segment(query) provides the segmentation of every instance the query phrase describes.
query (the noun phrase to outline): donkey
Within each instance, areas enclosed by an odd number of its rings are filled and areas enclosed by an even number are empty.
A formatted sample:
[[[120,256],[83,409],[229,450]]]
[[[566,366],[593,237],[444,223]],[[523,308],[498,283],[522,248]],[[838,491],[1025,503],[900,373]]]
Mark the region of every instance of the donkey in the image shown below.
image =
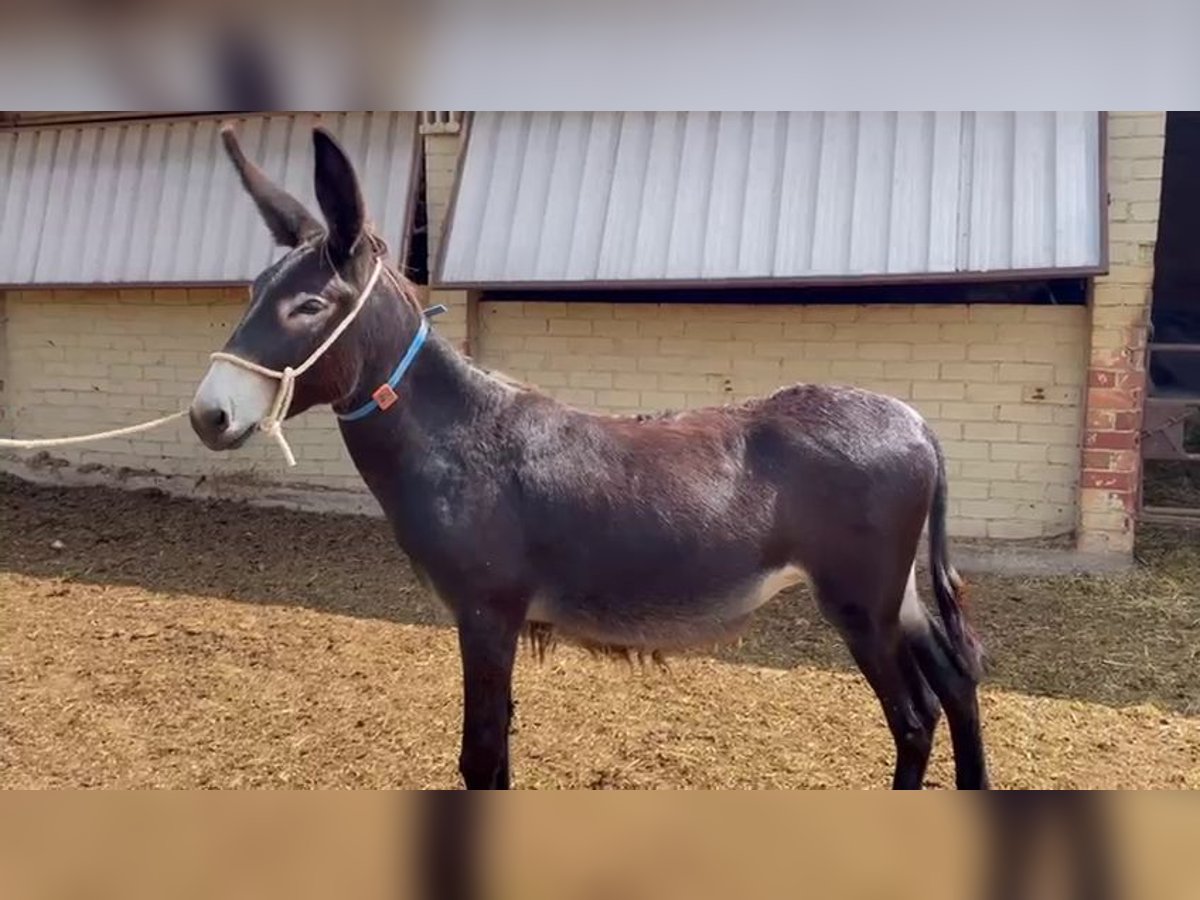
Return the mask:
[[[935,434],[916,411],[896,399],[849,387],[798,384],[743,404],[653,416],[592,415],[475,366],[429,329],[413,286],[390,266],[378,277],[385,248],[368,223],[356,173],[336,140],[320,127],[314,131],[315,192],[325,225],[244,156],[231,129],[222,132],[226,150],[271,234],[288,252],[253,281],[249,308],[203,379],[189,411],[194,431],[210,450],[238,448],[266,418],[330,404],[354,465],[383,509],[419,580],[453,613],[461,655],[465,706],[459,771],[468,789],[508,789],[510,782],[509,746],[514,658],[522,633],[557,634],[591,648],[651,654],[710,644],[734,636],[765,601],[807,575],[823,615],[837,628],[880,702],[896,748],[893,788],[921,788],[941,708],[948,714],[959,789],[988,787],[977,697],[983,654],[961,607],[961,583],[947,556],[945,462]],[[273,407],[276,384],[260,372],[298,366],[333,336],[327,352],[295,380],[290,410]],[[940,617],[931,616],[916,592],[915,557],[927,522],[930,572]]]

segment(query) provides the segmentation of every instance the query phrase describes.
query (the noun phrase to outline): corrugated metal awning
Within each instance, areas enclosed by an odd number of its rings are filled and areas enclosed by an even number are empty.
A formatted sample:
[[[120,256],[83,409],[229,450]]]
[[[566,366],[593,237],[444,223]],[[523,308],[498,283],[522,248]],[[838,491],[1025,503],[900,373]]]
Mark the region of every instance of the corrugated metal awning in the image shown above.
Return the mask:
[[[715,282],[763,283],[980,276],[1047,271],[1103,271],[1100,113],[625,113],[477,113],[473,121],[436,280],[448,286],[577,286]]]
[[[250,280],[280,254],[219,144],[219,119],[214,117],[173,121],[159,120],[0,130],[0,286],[105,284],[238,283]],[[319,121],[335,132],[356,164],[369,211],[396,258],[403,259],[411,221],[418,143],[416,113],[337,113],[320,115],[294,114],[239,116],[238,135],[248,156],[314,210],[311,128]]]

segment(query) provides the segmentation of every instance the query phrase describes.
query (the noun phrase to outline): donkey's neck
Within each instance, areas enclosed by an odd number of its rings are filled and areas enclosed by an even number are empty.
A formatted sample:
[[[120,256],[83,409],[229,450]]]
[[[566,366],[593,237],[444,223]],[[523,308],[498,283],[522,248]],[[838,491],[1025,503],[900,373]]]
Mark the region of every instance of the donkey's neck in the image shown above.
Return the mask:
[[[469,440],[469,426],[476,425],[499,409],[511,395],[513,390],[474,367],[437,334],[431,323],[430,333],[395,390],[398,398],[391,408],[377,410],[361,420],[340,423],[343,436],[354,463],[377,498],[387,507],[383,493],[392,493],[399,481],[401,467],[409,477],[423,467],[413,465],[414,460],[425,458],[436,447],[441,458],[454,458],[454,442]],[[420,325],[420,312],[408,305],[396,303],[374,307],[364,323],[364,347],[358,386],[345,407],[354,408],[369,399],[372,391],[387,380],[411,344]]]

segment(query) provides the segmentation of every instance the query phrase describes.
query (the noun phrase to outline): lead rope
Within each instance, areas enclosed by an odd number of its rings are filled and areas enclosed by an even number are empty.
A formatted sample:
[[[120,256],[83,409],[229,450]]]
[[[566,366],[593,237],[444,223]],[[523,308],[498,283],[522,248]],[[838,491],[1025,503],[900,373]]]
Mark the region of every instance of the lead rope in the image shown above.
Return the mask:
[[[281,381],[268,415],[257,426],[275,440],[290,467],[296,466],[296,459],[283,433],[282,426],[293,400],[295,380],[317,362],[349,326],[361,311],[384,269],[384,260],[379,258],[366,285],[348,314],[303,363],[296,367],[286,367],[282,370],[271,369],[224,351],[213,352],[210,359],[226,361],[258,374]],[[0,438],[0,448],[35,449],[80,444],[144,432],[188,415],[187,409],[166,416],[127,427],[84,435],[56,438],[27,440]]]

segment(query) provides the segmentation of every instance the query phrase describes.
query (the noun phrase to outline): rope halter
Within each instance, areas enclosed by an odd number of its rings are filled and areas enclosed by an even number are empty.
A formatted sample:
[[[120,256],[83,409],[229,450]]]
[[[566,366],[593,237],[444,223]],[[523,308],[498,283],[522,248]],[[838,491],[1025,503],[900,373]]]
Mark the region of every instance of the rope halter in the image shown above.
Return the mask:
[[[279,387],[268,413],[256,426],[275,440],[284,456],[288,466],[295,467],[296,459],[283,433],[283,423],[287,416],[293,400],[296,380],[315,364],[339,338],[359,314],[376,285],[384,269],[384,261],[379,257],[366,284],[349,312],[324,340],[300,365],[295,367],[287,366],[280,370],[271,369],[228,352],[220,351],[211,354],[209,359],[226,361],[252,372],[279,381]]]

